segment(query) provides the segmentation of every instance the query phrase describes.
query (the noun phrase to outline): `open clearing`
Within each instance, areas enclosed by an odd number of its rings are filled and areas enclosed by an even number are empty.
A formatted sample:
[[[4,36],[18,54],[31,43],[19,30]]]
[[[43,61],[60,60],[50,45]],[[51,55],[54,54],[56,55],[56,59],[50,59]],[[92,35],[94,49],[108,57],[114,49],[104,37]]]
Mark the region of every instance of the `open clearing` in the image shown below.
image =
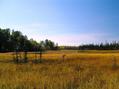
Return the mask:
[[[32,61],[36,59],[34,59],[34,55],[33,53],[29,53],[28,55],[29,61],[28,63],[24,63],[16,64],[11,60],[13,60],[13,56],[12,53],[1,53],[0,56],[0,89],[119,89],[119,51],[76,51],[70,50],[72,51],[65,50],[63,51],[49,51],[44,53],[42,59],[43,57],[42,63],[35,63]],[[63,59],[62,55],[66,55],[64,59]]]

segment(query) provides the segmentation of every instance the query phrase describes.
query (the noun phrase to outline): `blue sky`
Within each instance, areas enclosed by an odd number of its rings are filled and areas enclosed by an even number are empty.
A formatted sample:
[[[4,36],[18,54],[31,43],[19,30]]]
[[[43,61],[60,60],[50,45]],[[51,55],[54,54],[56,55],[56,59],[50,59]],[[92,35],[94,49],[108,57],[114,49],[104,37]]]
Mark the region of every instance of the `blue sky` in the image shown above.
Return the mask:
[[[115,40],[119,41],[119,0],[0,0],[0,27],[3,28],[10,28],[15,30],[19,30],[23,32],[23,34],[26,34],[29,38],[33,38],[38,41],[42,40],[47,39],[47,38],[52,40],[55,42],[59,43],[59,45],[76,45],[90,43],[98,43],[107,41],[111,41]]]

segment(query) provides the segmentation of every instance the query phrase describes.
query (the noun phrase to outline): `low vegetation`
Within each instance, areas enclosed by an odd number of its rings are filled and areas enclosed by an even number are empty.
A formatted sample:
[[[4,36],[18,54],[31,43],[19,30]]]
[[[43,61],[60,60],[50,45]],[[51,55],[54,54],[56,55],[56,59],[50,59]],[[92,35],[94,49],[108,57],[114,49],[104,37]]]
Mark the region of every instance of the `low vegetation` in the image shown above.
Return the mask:
[[[13,62],[13,53],[1,53],[0,56],[0,89],[119,89],[119,55],[118,51],[92,51],[72,51],[74,50],[69,51],[65,50],[67,51],[51,51],[45,52],[42,56],[42,62],[34,62],[35,58],[35,54],[33,53],[28,53],[28,62],[26,63],[19,63],[17,64]]]

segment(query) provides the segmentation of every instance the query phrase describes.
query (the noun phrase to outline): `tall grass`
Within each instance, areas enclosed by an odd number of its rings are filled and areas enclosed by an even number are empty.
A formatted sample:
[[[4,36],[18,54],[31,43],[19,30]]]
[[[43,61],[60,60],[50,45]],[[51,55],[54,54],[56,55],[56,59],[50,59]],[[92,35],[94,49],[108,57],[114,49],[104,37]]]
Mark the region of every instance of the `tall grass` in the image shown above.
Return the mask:
[[[114,59],[114,55],[116,59],[116,66],[118,66],[119,61],[119,57],[118,55],[119,53],[114,52],[110,53],[110,52],[105,54],[100,52],[91,52],[90,54],[87,52],[84,53],[75,51],[60,51],[54,52],[56,51],[52,52],[48,52],[43,55],[43,62],[41,63],[37,63],[37,64],[33,62],[34,58],[34,54],[30,53],[29,54],[28,56],[29,62],[25,64],[24,63],[16,64],[12,61],[12,53],[0,54],[0,89],[119,89],[119,71],[118,67],[115,69],[113,69]],[[66,58],[64,59],[62,59],[62,55],[66,54]]]

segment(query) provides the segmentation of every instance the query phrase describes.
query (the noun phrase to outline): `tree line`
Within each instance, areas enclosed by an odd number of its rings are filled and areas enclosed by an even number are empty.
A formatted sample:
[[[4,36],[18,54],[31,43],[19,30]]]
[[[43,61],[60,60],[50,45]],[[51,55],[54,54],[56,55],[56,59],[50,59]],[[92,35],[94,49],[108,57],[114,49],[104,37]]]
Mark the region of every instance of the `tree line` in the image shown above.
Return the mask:
[[[85,44],[78,46],[60,46],[59,50],[60,49],[65,50],[119,50],[119,42],[114,41],[110,43],[106,42],[107,43],[94,44]]]
[[[21,51],[39,51],[43,50],[41,51],[46,50],[59,50],[57,49],[66,50],[119,50],[119,42],[117,42],[115,41],[110,43],[106,42],[108,43],[92,44],[88,44],[77,46],[58,46],[58,44],[56,44],[52,41],[47,39],[44,41],[42,41],[38,42],[32,39],[28,39],[28,37],[27,36],[22,34],[22,32],[18,31],[10,30],[9,28],[7,29],[1,29],[0,27],[0,52],[6,52]]]
[[[83,45],[79,46],[79,50],[119,50],[119,42],[113,41],[115,42],[107,43],[109,42],[97,44],[91,44]]]
[[[52,41],[47,39],[44,41],[42,41],[38,42],[32,39],[29,40],[27,36],[22,34],[22,32],[18,31],[10,30],[9,28],[7,29],[1,29],[0,27],[0,52],[12,52],[17,50],[20,51],[32,51],[47,50],[57,50],[58,48],[58,44],[56,44]]]

